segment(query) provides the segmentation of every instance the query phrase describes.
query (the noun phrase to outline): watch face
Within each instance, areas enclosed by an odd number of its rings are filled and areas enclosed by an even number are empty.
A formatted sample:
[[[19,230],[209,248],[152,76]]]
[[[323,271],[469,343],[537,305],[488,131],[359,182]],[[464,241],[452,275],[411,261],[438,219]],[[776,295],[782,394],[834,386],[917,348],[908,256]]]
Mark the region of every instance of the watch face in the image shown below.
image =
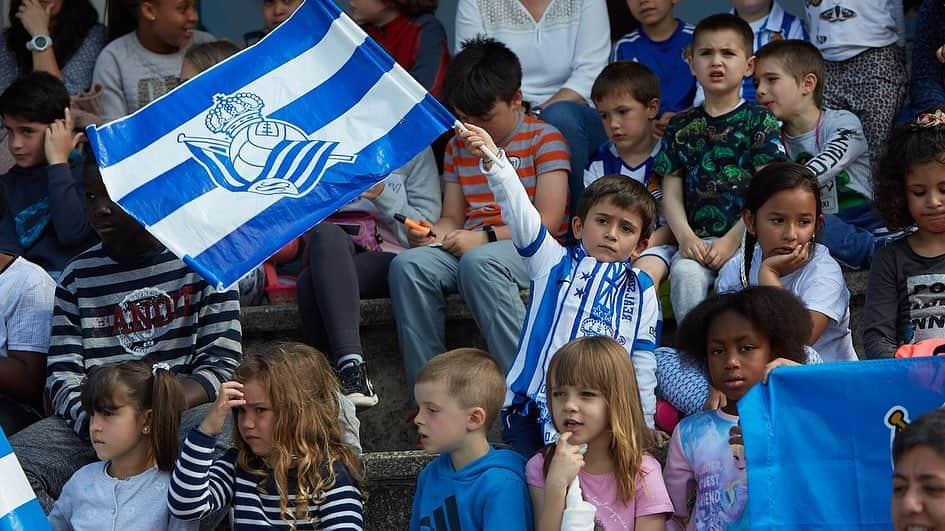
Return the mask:
[[[48,39],[44,36],[36,36],[34,39],[34,43],[37,48],[44,48],[48,46]]]

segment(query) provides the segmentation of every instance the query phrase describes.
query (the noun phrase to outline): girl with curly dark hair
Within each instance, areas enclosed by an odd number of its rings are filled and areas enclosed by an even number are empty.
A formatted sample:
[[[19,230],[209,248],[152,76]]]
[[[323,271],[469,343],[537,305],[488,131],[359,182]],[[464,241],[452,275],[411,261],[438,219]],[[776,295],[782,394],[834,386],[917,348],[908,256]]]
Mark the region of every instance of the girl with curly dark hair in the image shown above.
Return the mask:
[[[942,310],[945,300],[945,108],[940,108],[918,115],[912,122],[898,129],[892,135],[875,177],[877,204],[888,227],[901,229],[916,228],[914,233],[879,250],[873,260],[866,291],[864,343],[869,358],[892,357],[899,346],[927,339],[945,337],[945,315]]]

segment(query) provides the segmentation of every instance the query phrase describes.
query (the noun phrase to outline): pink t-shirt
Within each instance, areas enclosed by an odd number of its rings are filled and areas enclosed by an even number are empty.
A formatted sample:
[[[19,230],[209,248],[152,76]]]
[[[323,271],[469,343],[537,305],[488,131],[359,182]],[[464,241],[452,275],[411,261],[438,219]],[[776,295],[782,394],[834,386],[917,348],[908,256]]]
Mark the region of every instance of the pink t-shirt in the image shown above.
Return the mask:
[[[673,512],[673,507],[663,481],[660,464],[656,459],[644,454],[641,472],[636,481],[636,497],[625,504],[618,501],[617,484],[613,473],[595,475],[583,471],[579,472],[579,480],[584,500],[594,505],[597,509],[596,519],[605,531],[633,531],[635,527],[635,518],[645,516],[663,514],[668,518]],[[544,459],[540,452],[532,457],[526,465],[526,477],[528,485],[543,489],[545,481],[543,471]]]

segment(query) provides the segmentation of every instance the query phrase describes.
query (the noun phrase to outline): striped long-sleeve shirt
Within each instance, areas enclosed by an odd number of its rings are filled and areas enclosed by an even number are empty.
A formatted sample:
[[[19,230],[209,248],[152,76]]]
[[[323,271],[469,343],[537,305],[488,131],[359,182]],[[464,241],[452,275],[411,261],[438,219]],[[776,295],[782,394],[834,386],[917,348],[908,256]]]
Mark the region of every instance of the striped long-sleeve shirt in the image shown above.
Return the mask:
[[[50,393],[55,413],[63,417],[80,435],[87,429],[88,419],[80,404],[80,385],[88,371],[96,366],[125,360],[146,358],[151,362],[165,362],[178,377],[195,380],[205,389],[210,400],[214,400],[221,382],[229,380],[242,355],[238,291],[217,291],[168,250],[119,262],[110,257],[100,244],[82,253],[66,266],[57,288],[50,348],[47,360],[47,388]]]
[[[538,407],[546,443],[552,442],[554,433],[546,397],[546,375],[554,353],[566,343],[578,337],[602,335],[612,337],[632,355],[644,415],[651,426],[655,411],[656,363],[653,351],[659,339],[662,317],[655,285],[646,273],[631,267],[630,262],[600,262],[585,252],[582,246],[566,248],[550,236],[507,159],[503,166],[493,165],[485,174],[509,228],[511,237],[528,269],[530,281],[530,299],[515,359],[507,374],[508,390],[504,406],[525,413],[531,407]]]
[[[259,488],[261,476],[237,468],[237,449],[230,449],[219,459],[213,460],[212,456],[216,438],[209,436],[194,427],[182,446],[168,493],[168,503],[171,513],[180,519],[189,520],[200,518],[232,504],[233,512],[233,529],[237,531],[291,527],[280,515],[280,497],[272,481],[267,481]],[[362,493],[343,464],[334,463],[336,480],[333,486],[325,492],[320,502],[309,500],[307,519],[294,522],[297,530],[362,530]],[[288,489],[292,493],[297,490],[296,479],[290,475]],[[294,510],[295,496],[290,494],[287,499],[290,510]]]

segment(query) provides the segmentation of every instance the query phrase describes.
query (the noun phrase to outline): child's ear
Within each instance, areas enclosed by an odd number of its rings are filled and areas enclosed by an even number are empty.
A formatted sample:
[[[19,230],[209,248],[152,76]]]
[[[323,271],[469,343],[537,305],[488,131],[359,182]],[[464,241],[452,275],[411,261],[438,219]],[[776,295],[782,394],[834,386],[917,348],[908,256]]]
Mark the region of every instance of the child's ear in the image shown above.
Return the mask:
[[[139,11],[143,19],[152,22],[156,21],[157,15],[157,6],[151,0],[146,0],[141,2],[139,6]]]
[[[804,75],[800,82],[802,93],[806,95],[813,93],[817,86],[819,80],[815,74],[811,72]]]
[[[753,235],[755,234],[755,222],[754,215],[748,209],[744,209],[742,213],[742,218],[744,223],[746,227],[747,232]]]
[[[578,216],[574,216],[571,223],[572,227],[572,231],[576,240],[579,241],[581,240],[583,229],[583,221]]]
[[[636,260],[643,252],[647,248],[648,244],[648,238],[641,238],[638,242],[637,246],[635,248],[632,252],[630,257],[631,261]]]
[[[513,108],[517,108],[523,106],[523,94],[520,88],[516,93],[511,102]]]
[[[815,233],[814,231],[815,236],[820,232],[823,227],[825,222],[825,218],[823,214],[820,214],[817,218],[815,226]]]
[[[476,406],[478,407],[472,407],[468,414],[466,426],[467,431],[476,431],[485,426],[486,416],[484,408]]]
[[[147,409],[142,414],[143,427],[142,425],[142,433],[147,434],[152,430],[153,409]]]
[[[748,58],[747,65],[746,73],[744,77],[751,77],[753,76],[756,63],[756,57],[753,55]]]
[[[647,117],[651,120],[655,120],[658,116],[659,111],[660,107],[660,98],[652,98],[646,105]]]

